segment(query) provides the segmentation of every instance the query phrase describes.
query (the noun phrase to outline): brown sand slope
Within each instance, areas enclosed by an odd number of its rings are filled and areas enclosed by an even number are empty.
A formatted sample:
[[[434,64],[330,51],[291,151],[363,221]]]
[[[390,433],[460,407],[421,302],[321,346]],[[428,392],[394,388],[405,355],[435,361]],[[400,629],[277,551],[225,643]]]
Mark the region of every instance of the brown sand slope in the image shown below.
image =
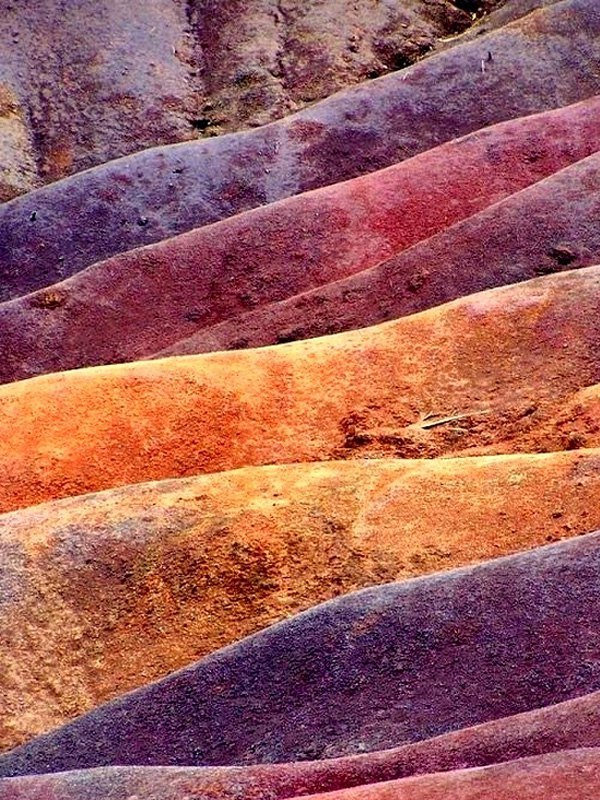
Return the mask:
[[[206,134],[211,135],[263,124],[329,95],[345,86],[409,65],[432,51],[441,38],[452,38],[452,44],[456,44],[457,35],[469,28],[481,13],[502,5],[505,0],[475,3],[477,15],[472,15],[458,3],[400,0],[384,3],[374,3],[363,0],[349,4],[343,0],[275,2],[222,2],[218,0],[205,0],[194,19],[194,30],[204,58],[200,75],[205,87],[205,102],[201,110]],[[488,24],[496,26],[497,22],[490,20]]]
[[[473,295],[426,312],[368,329],[270,348],[167,359],[54,374],[3,386],[0,390],[0,508],[8,510],[55,498],[142,481],[272,463],[391,455],[404,457],[450,455],[493,444],[527,451],[529,430],[554,416],[572,393],[600,381],[597,317],[600,303],[600,267],[590,267]]]
[[[0,31],[0,86],[13,94],[19,104],[34,153],[38,179],[45,182],[149,146],[194,138],[194,129],[191,124],[197,104],[191,72],[193,56],[185,5],[168,0],[134,1],[125,5],[107,0],[80,0],[73,2],[58,0],[40,0],[34,4],[3,1]]]
[[[181,800],[182,796],[190,795],[208,800],[239,800],[240,795],[255,800],[278,800],[319,791],[328,791],[382,781],[389,781],[413,775],[479,766],[567,749],[598,747],[600,743],[600,693],[594,693],[555,705],[495,720],[389,750],[340,758],[279,764],[263,764],[240,767],[110,767],[0,780],[0,799],[5,800],[113,800],[131,800],[132,795],[148,800]]]
[[[3,613],[0,619],[0,748],[7,748],[60,724],[111,697],[152,680],[278,620],[324,600],[361,587],[468,564],[600,528],[600,451],[591,450],[580,453],[430,461],[364,461],[254,468],[162,483],[139,485],[66,500],[0,516],[0,563]]]
[[[510,0],[500,5],[493,2],[487,6],[485,2],[479,3],[475,0],[458,0],[465,6],[480,5],[484,15],[479,17],[473,26],[458,37],[438,43],[438,49],[455,46],[457,39],[461,42],[475,39],[491,31],[499,28],[525,16],[535,10],[556,4],[559,0]]]
[[[37,171],[30,132],[28,130],[23,110],[16,96],[7,87],[0,85],[0,203],[12,198],[35,187],[37,183]]]
[[[532,448],[556,450],[592,447],[600,440],[600,385],[594,384],[585,387],[567,398],[557,409],[552,419],[541,419],[536,421],[529,433],[529,441]],[[479,447],[471,451],[471,455],[489,453],[489,448]],[[503,444],[493,448],[494,453],[506,452]]]
[[[65,278],[64,263],[73,271],[115,254],[168,237],[266,203],[386,167],[446,141],[500,121],[573,103],[600,93],[600,77],[590,66],[600,59],[600,21],[595,0],[564,0],[490,34],[436,55],[401,72],[341,92],[279,122],[247,132],[147,150],[70,177],[0,206],[0,277],[4,286],[14,289],[15,276],[34,265],[42,277],[39,286]],[[484,72],[480,67],[490,52],[497,56]]]
[[[352,83],[396,69],[440,48],[456,46],[465,34],[451,35],[473,23],[471,17],[451,4],[404,0],[375,7],[363,1],[350,5],[329,0],[325,6],[308,0],[288,6],[284,15],[277,3],[203,3],[203,11],[192,2],[184,9],[169,0],[153,0],[140,5],[117,6],[104,2],[59,4],[58,0],[46,0],[33,6],[24,3],[4,4],[0,41],[0,203],[74,171],[151,145],[200,137],[266,122]],[[509,0],[498,10],[476,19],[475,30],[480,34],[509,23],[549,0]],[[476,4],[484,14],[500,4],[494,0]]]
[[[131,360],[146,356],[204,327],[257,307],[251,315],[254,337],[261,343],[275,341],[287,331],[327,332],[339,318],[342,329],[351,315],[366,322],[381,321],[384,303],[395,302],[400,313],[433,305],[474,290],[534,276],[533,257],[570,236],[587,255],[588,264],[600,262],[600,238],[588,218],[595,218],[600,196],[600,156],[591,157],[600,147],[600,96],[574,106],[499,124],[439,147],[380,172],[300,195],[96,264],[64,282],[0,306],[0,380],[4,382],[68,368]],[[441,243],[428,259],[440,273],[404,292],[406,280],[414,280],[415,268],[381,267],[372,278],[362,278],[351,297],[364,296],[364,302],[341,302],[335,287],[317,291],[313,305],[302,304],[293,323],[274,324],[275,312],[262,306],[362,271],[564,167],[587,156],[593,158],[516,198],[504,212],[499,209],[474,226],[486,246],[485,258],[476,263],[472,233],[466,243],[454,234],[455,258],[451,259]],[[251,341],[246,321],[237,320],[226,327],[236,342],[243,336]],[[569,267],[580,266],[583,259],[572,257]],[[515,221],[524,229],[522,238],[516,236]],[[526,245],[531,256],[527,261],[521,252]],[[423,251],[409,259],[423,262]],[[550,259],[551,266],[560,269],[562,264]],[[500,235],[507,230],[508,244]]]

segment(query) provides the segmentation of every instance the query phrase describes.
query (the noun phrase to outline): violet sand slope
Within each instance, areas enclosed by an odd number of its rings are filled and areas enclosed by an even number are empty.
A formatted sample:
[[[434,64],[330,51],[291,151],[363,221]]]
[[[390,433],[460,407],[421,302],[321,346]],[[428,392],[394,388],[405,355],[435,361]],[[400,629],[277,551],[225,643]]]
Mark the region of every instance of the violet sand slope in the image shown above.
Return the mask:
[[[206,328],[158,353],[158,357],[269,345],[357,329],[418,312],[473,293],[565,270],[571,270],[600,263],[600,231],[595,222],[600,214],[600,152],[595,154],[443,231],[382,263],[356,274]],[[22,349],[22,363],[26,363],[27,353],[35,352],[35,344]],[[11,330],[23,331],[16,317]],[[11,335],[7,332],[6,341],[10,343]]]
[[[104,701],[156,679],[264,627],[318,603],[366,586],[459,567],[578,535],[600,526],[600,450],[591,449],[558,453],[462,459],[375,459],[249,468],[177,480],[132,485],[96,494],[79,496],[0,515],[0,572],[4,589],[0,622],[0,750],[6,750],[69,721]]]
[[[386,167],[441,143],[497,122],[570,104],[600,93],[600,77],[591,66],[600,58],[600,20],[596,0],[562,0],[473,41],[438,54],[410,68],[339,93],[289,118],[249,132],[148,150],[80,173],[0,206],[0,274],[3,300],[53,283],[94,262],[137,246],[154,242],[269,202]],[[491,67],[482,73],[481,60],[494,53]]]
[[[568,749],[597,748],[600,742],[600,693],[596,692],[554,705],[491,721],[392,749],[337,758],[274,764],[262,764],[231,767],[105,767],[11,778],[0,781],[0,800],[102,800],[129,800],[133,794],[149,800],[180,800],[181,795],[191,794],[204,800],[239,800],[240,795],[259,800],[276,800],[403,778],[408,776],[481,766]]]

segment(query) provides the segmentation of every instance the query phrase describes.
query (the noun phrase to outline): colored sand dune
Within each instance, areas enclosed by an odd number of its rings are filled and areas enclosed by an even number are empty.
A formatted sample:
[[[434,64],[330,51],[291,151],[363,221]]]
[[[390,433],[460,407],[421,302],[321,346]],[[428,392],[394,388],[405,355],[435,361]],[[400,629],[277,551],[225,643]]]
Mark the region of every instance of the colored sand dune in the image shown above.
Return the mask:
[[[566,0],[535,11],[505,27],[431,57],[407,69],[344,91],[281,121],[251,131],[166,147],[152,148],[71,177],[0,206],[0,277],[4,283],[32,264],[53,283],[62,277],[61,264],[68,263],[68,274],[101,259],[279,199],[386,167],[434,146],[496,122],[577,102],[600,92],[600,77],[590,66],[600,59],[600,21],[595,0]],[[480,66],[490,52],[493,60],[483,72]]]
[[[226,765],[334,757],[398,746],[495,719],[562,702],[600,689],[600,667],[592,653],[597,652],[600,609],[597,587],[600,573],[600,534],[591,534],[461,570],[362,590],[314,608],[206,657],[200,662],[99,708],[67,725],[0,756],[0,775],[7,776],[109,765]]]
[[[5,749],[60,724],[113,696],[144,684],[259,629],[317,603],[358,588],[466,565],[600,528],[600,451],[587,451],[546,455],[429,461],[361,461],[267,467],[129,487],[96,495],[79,497],[0,516],[0,570],[3,576],[0,670],[0,688],[3,698],[0,747]]]
[[[596,0],[186,0],[0,2],[0,607],[0,800],[595,800],[600,794],[600,247],[600,6]]]
[[[577,751],[567,751],[530,759],[524,759],[477,769],[457,771],[408,779],[398,782],[378,784],[324,794],[311,795],[312,800],[368,800],[447,800],[451,797],[461,800],[474,800],[485,797],[508,800],[517,797],[526,800],[558,800],[587,798],[591,800],[596,797],[600,787],[600,749],[590,749]]]
[[[335,0],[323,4],[308,0],[284,10],[275,2],[255,3],[191,2],[186,5],[165,0],[153,0],[125,5],[103,0],[62,3],[57,0],[40,0],[34,13],[26,3],[3,3],[0,36],[0,91],[11,94],[23,128],[22,145],[13,158],[17,161],[29,152],[34,163],[29,185],[7,180],[15,192],[150,146],[221,133],[268,122],[356,82],[409,64],[432,51],[440,39],[455,35],[472,26],[472,16],[451,4],[406,0],[377,5],[361,0],[351,5]]]
[[[0,380],[7,382],[45,372],[146,357],[206,326],[234,316],[231,322],[195,335],[191,341],[168,349],[177,353],[230,348],[236,344],[264,344],[363,326],[434,305],[470,292],[535,276],[537,272],[600,262],[600,240],[590,220],[597,218],[599,202],[600,98],[595,98],[568,108],[503,123],[442,146],[383,171],[298,196],[99,263],[64,282],[0,306]],[[516,192],[505,204],[408,253],[402,262],[390,257]],[[331,282],[335,285],[284,303],[285,318],[279,322],[278,309],[262,306]],[[15,276],[21,289],[43,277],[38,269],[28,275],[21,271]],[[515,236],[515,219],[527,221],[521,237]],[[242,320],[235,317],[251,308],[258,308]],[[574,166],[553,178],[546,177],[570,165]],[[518,191],[535,182],[541,182],[523,193]],[[356,272],[365,272],[353,279],[341,280]]]
[[[574,447],[567,435],[561,443],[535,433],[542,423],[550,425],[569,398],[583,387],[600,382],[597,318],[600,296],[600,266],[548,276],[464,298],[432,310],[364,330],[271,348],[166,359],[54,374],[0,387],[0,473],[6,476],[0,487],[0,509],[9,510],[38,502],[135,482],[265,464],[381,456],[415,457],[466,454],[476,447],[502,447],[504,451],[534,451]]]

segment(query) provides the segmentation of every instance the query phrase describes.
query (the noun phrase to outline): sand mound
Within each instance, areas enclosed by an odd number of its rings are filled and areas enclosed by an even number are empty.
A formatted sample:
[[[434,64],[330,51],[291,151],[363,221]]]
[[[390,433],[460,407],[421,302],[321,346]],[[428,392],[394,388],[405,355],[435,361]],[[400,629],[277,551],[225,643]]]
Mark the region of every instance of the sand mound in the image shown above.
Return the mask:
[[[516,798],[526,800],[595,800],[600,789],[600,748],[560,752],[529,759],[522,759],[479,769],[461,770],[388,783],[368,785],[326,794],[311,795],[311,800],[434,800],[480,800],[485,797],[496,800],[512,800]]]
[[[529,438],[532,429],[553,421],[568,399],[583,387],[600,382],[597,318],[600,299],[600,267],[590,267],[473,295],[438,308],[368,329],[270,348],[167,359],[54,374],[0,387],[0,475],[0,507],[4,510],[130,483],[262,464],[388,456],[412,457],[465,454],[479,447],[500,447],[511,450],[544,449],[544,440]]]
[[[555,705],[492,721],[393,749],[340,758],[279,764],[262,764],[239,767],[109,767],[0,780],[0,798],[8,800],[46,800],[49,794],[54,800],[98,799],[129,800],[133,794],[149,800],[180,800],[182,793],[209,799],[213,798],[239,800],[240,795],[258,800],[280,800],[317,791],[330,791],[370,783],[395,780],[408,776],[485,765],[567,749],[598,747],[600,740],[600,693],[594,693]]]
[[[160,356],[265,345],[356,329],[436,306],[459,297],[507,283],[514,283],[557,271],[587,266],[600,261],[600,233],[594,223],[600,213],[600,152],[524,190],[388,260],[358,274],[209,327],[163,350]],[[28,364],[26,353],[36,352],[33,344],[21,348],[23,363]],[[49,348],[56,354],[56,344]]]
[[[536,268],[558,269],[600,262],[600,243],[589,217],[596,219],[600,184],[598,155],[520,195],[469,225],[418,249],[358,277],[284,303],[285,317],[264,305],[364,270],[577,160],[600,148],[600,97],[568,108],[503,123],[439,147],[385,170],[285,200],[99,263],[61,283],[0,306],[0,379],[6,382],[46,372],[144,357],[207,326],[257,307],[249,316],[197,335],[189,344],[172,348],[174,352],[206,350],[205,341],[222,341],[225,350],[235,342],[264,343],[358,326],[432,305],[465,293],[534,276]],[[36,270],[28,278],[38,283],[44,276]],[[425,269],[430,277],[416,281]],[[19,272],[19,282],[29,276]]]
[[[125,5],[103,0],[68,2],[41,0],[34,6],[21,3],[3,3],[0,36],[0,86],[13,94],[22,109],[26,136],[31,140],[37,177],[46,182],[144,148],[263,124],[359,81],[403,67],[432,52],[441,39],[452,38],[444,46],[455,45],[459,34],[474,24],[470,14],[449,3],[399,0],[377,5],[360,0],[349,5],[341,0],[291,2],[283,8],[275,1],[242,3],[213,0],[184,4],[166,0],[146,0]],[[14,191],[27,189],[15,180]],[[486,21],[487,26],[496,26],[494,18]],[[482,10],[503,4],[498,0]]]

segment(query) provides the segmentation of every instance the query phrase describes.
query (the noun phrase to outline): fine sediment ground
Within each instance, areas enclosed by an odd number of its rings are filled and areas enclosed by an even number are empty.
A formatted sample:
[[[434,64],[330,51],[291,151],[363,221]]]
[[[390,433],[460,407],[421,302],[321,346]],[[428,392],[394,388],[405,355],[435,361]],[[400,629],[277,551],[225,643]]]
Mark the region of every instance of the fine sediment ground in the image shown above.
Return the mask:
[[[36,6],[0,0],[0,745],[0,800],[594,800],[600,795],[600,265],[600,10],[597,0],[153,0],[117,8],[112,0],[41,0]]]
[[[534,452],[578,448],[580,440],[553,425],[577,391],[600,382],[597,318],[600,301],[600,267],[588,267],[472,295],[437,308],[367,329],[269,348],[173,358],[52,374],[0,387],[0,508],[5,511],[62,497],[143,481],[275,463],[390,456],[411,458],[474,454],[475,449]],[[600,446],[596,432],[586,438],[587,446]]]
[[[46,372],[142,358],[194,333],[193,339],[170,347],[169,353],[231,348],[237,343],[262,344],[358,327],[425,308],[463,294],[535,276],[539,273],[600,262],[600,243],[593,224],[600,202],[599,155],[592,156],[600,145],[600,98],[595,98],[568,108],[503,123],[439,147],[386,170],[295,197],[99,263],[65,281],[0,306],[0,381],[7,382]],[[402,261],[388,258],[516,192],[515,196],[488,213],[408,253]],[[39,281],[39,272],[21,273],[18,281]],[[195,332],[231,317],[236,319],[204,332]],[[274,308],[268,304],[304,292]],[[570,165],[570,169],[550,179],[546,176]],[[539,181],[525,193],[517,191]],[[357,271],[355,280],[342,280]],[[257,309],[239,319],[250,308]]]
[[[345,278],[210,326],[162,350],[157,357],[260,346],[320,336],[364,327],[440,305],[456,298],[495,287],[600,262],[600,233],[594,223],[600,213],[600,152],[508,198],[371,268]],[[16,313],[6,342],[24,335]],[[33,344],[18,349],[22,355],[21,365],[28,365],[27,354],[36,352]],[[56,343],[50,339],[49,349],[56,354]],[[55,354],[51,362],[61,364]]]
[[[35,186],[148,147],[229,132],[266,123],[354,83],[403,67],[431,53],[438,44],[451,47],[474,22],[470,13],[442,0],[399,0],[377,5],[361,0],[349,5],[341,0],[289,2],[284,5],[273,0],[238,2],[151,0],[124,5],[102,0],[70,2],[42,0],[36,4],[34,21],[29,5],[3,1],[0,34],[0,94],[12,96],[12,114],[0,106],[0,130],[5,120],[13,151],[0,167],[0,185],[7,187],[2,200]],[[481,5],[480,14],[502,4],[500,0]],[[495,27],[494,16],[485,25]]]
[[[261,764],[238,767],[106,767],[50,774],[19,777],[0,781],[0,799],[5,800],[104,800],[130,800],[135,794],[148,800],[179,800],[185,793],[206,800],[239,800],[240,793],[255,800],[277,800],[383,781],[392,781],[410,776],[486,765],[568,749],[594,748],[600,745],[600,694],[593,693],[554,705],[491,721],[392,749],[333,759],[274,764]]]
[[[600,749],[586,749],[554,753],[529,759],[522,759],[483,768],[456,771],[406,779],[402,781],[370,785],[324,794],[311,795],[312,800],[388,800],[479,800],[484,797],[500,800],[512,800],[517,797],[521,800],[595,800],[600,789]]]

